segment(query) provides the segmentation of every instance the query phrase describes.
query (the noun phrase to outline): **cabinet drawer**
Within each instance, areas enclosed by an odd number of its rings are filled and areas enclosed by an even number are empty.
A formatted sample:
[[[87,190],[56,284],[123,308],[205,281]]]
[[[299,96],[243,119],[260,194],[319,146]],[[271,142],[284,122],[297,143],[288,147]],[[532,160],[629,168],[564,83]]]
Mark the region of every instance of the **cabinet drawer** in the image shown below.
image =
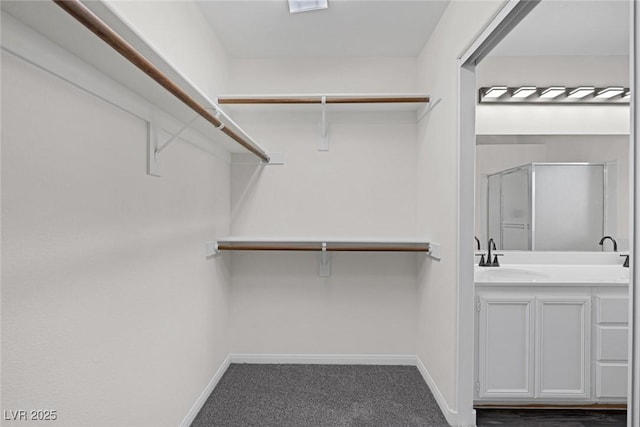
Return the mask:
[[[602,363],[598,362],[596,365],[596,398],[626,398],[627,392],[628,370],[626,363]]]
[[[628,323],[628,309],[629,301],[627,297],[598,297],[596,307],[596,323]]]
[[[605,360],[612,361],[627,361],[628,355],[628,328],[624,326],[599,326],[597,328],[597,349],[596,354],[597,360],[601,361]]]

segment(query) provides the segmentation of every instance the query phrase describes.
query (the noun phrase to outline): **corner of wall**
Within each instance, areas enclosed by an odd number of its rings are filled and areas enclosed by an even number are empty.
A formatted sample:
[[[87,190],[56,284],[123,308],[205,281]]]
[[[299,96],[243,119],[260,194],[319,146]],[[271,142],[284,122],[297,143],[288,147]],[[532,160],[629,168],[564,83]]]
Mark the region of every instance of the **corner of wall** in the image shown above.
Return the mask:
[[[210,380],[204,389],[180,424],[180,427],[190,427],[193,422],[222,377],[229,367],[231,363],[231,355],[228,355],[219,368]]]
[[[451,2],[445,11],[436,28],[418,57],[418,76],[421,89],[442,100],[422,121],[419,128],[418,167],[418,217],[422,221],[418,226],[422,232],[443,245],[442,261],[425,266],[419,277],[419,297],[418,366],[437,399],[449,422],[454,425],[465,425],[475,420],[472,406],[468,405],[471,389],[461,389],[460,370],[468,371],[468,366],[459,360],[460,338],[460,317],[459,312],[460,290],[465,288],[459,281],[459,215],[472,215],[472,212],[459,212],[458,204],[460,191],[460,150],[458,142],[459,126],[459,58],[506,3],[501,0],[482,2]],[[469,388],[473,384],[469,378]]]
[[[467,423],[460,423],[460,418],[458,412],[450,407],[447,401],[438,387],[437,383],[434,380],[429,371],[422,362],[421,358],[416,356],[416,366],[418,370],[427,384],[441,411],[450,425],[458,427],[475,427],[475,422],[471,424]],[[464,420],[475,419],[475,410],[472,409],[472,415],[464,417]]]

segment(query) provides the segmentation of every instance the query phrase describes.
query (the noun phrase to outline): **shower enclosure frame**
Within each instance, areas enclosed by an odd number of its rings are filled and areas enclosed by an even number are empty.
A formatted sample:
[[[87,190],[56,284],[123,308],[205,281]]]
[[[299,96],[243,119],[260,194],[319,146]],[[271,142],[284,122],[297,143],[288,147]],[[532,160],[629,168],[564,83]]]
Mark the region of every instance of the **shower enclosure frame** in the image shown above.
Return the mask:
[[[485,198],[484,202],[486,215],[485,222],[486,237],[493,237],[500,249],[531,250],[537,250],[538,239],[536,234],[537,228],[536,204],[539,194],[536,176],[536,168],[543,167],[563,167],[598,166],[602,167],[602,210],[600,231],[594,234],[592,250],[599,250],[596,240],[605,235],[615,234],[616,224],[616,218],[615,211],[617,202],[616,195],[616,182],[610,175],[615,172],[615,162],[532,162],[507,169],[487,175],[485,182]],[[524,169],[528,172],[527,198],[529,219],[523,224],[504,222],[505,195],[502,186],[502,182],[500,179],[498,193],[500,198],[498,206],[492,206],[492,196],[491,181],[492,177],[508,175]],[[527,247],[505,247],[504,228],[511,229],[527,229]],[[589,250],[589,248],[572,248],[576,250]],[[555,250],[551,248],[544,248],[541,250]],[[495,220],[495,215],[499,215],[498,221]],[[562,250],[567,248],[557,248]]]

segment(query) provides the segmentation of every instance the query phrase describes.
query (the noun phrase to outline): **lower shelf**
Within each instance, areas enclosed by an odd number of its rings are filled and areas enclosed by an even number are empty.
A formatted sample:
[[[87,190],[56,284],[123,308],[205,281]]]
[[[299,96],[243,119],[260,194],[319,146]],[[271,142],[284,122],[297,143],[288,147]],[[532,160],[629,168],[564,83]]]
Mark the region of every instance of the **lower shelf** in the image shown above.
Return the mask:
[[[215,252],[228,251],[330,251],[376,252],[413,252],[432,253],[434,244],[424,240],[394,239],[335,238],[260,238],[238,237],[229,237],[218,240],[215,244]]]
[[[283,238],[227,237],[214,242],[207,242],[206,247],[206,256],[213,256],[225,251],[295,251],[320,252],[320,277],[328,277],[330,273],[330,261],[329,252],[395,252],[422,253],[436,259],[440,259],[440,245],[426,240],[406,239],[379,239],[357,238]]]

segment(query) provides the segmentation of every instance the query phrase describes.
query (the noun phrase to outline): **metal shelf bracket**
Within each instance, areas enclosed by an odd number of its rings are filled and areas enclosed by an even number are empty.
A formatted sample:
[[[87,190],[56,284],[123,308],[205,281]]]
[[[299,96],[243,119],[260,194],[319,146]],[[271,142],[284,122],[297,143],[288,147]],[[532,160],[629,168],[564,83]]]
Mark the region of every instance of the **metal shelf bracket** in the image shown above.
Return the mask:
[[[419,123],[428,113],[429,113],[440,103],[442,99],[440,98],[435,99],[431,98],[430,97],[430,101],[423,107],[418,110],[417,109],[416,118]]]
[[[175,140],[197,120],[200,116],[198,115],[188,122],[181,128],[163,143],[158,145],[157,146],[154,153],[156,159],[162,151],[169,147]]]
[[[196,115],[195,117],[186,123],[176,132],[170,135],[168,139],[163,142],[159,142],[160,134],[163,130],[156,120],[153,117],[148,124],[147,158],[147,174],[153,176],[159,177],[160,176],[158,164],[159,155],[172,144],[202,116]],[[221,114],[219,110],[215,109],[214,117],[219,118]],[[221,124],[217,129],[222,129],[225,124]]]
[[[329,277],[331,273],[331,260],[330,255],[327,251],[327,243],[322,241],[322,250],[320,254],[319,275],[320,277],[325,278]]]
[[[211,257],[219,254],[220,252],[218,248],[218,242],[216,241],[208,241],[206,242],[205,243],[205,257]]]
[[[328,126],[326,108],[327,101],[326,96],[322,96],[321,99],[322,110],[321,111],[321,130],[320,135],[318,141],[318,151],[329,151],[329,143]]]

